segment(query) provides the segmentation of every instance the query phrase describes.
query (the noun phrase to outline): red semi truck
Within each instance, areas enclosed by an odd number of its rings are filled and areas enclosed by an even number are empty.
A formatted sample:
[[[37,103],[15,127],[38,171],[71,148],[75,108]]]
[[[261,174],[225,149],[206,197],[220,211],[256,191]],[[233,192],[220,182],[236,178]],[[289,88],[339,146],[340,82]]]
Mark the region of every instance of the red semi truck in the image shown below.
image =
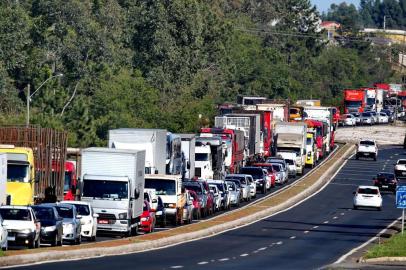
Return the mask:
[[[225,168],[228,173],[238,173],[239,168],[243,166],[244,154],[245,143],[244,132],[240,130],[229,129],[223,128],[202,128],[200,132],[202,136],[220,136],[223,142],[227,148],[227,153],[225,159]]]
[[[365,108],[366,98],[365,90],[361,89],[345,89],[344,92],[344,113],[357,113],[364,112]]]

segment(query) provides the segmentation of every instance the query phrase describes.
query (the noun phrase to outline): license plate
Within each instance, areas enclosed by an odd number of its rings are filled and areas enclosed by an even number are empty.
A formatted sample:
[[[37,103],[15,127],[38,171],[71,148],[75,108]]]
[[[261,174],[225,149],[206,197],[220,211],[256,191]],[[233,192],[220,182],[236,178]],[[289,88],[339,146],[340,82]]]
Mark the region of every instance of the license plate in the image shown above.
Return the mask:
[[[98,220],[98,223],[101,224],[108,224],[109,223],[108,220]]]
[[[371,155],[368,153],[364,153],[365,156]]]
[[[15,236],[8,236],[7,239],[9,241],[15,241]]]
[[[382,185],[382,188],[388,188],[388,186],[386,185]]]

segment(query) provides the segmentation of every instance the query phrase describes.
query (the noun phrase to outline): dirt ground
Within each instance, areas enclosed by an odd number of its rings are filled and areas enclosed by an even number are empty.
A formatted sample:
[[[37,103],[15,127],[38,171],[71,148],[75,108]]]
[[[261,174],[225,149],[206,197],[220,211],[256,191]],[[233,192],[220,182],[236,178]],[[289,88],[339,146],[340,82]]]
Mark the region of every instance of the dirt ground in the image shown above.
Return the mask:
[[[376,125],[372,126],[367,126],[345,127],[339,127],[335,135],[335,140],[342,142],[357,142],[361,139],[367,138],[376,140],[378,144],[383,145],[403,144],[404,139],[406,132],[406,126],[394,125]]]

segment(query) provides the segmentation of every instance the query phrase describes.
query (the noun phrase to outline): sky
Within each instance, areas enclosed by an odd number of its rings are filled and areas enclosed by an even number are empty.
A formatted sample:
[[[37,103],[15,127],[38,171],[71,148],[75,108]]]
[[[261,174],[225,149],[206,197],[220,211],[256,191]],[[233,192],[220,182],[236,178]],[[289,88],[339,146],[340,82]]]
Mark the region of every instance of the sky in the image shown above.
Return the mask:
[[[334,4],[339,4],[343,2],[347,2],[349,4],[354,4],[357,8],[359,5],[360,0],[311,0],[311,3],[317,6],[317,7],[320,12],[327,11],[331,4],[336,3]]]

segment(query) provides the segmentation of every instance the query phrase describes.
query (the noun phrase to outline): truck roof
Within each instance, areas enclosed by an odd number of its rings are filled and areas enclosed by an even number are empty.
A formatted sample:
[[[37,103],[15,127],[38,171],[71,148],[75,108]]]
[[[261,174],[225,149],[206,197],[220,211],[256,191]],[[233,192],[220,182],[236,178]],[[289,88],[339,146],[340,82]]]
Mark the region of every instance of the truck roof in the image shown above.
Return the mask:
[[[170,175],[156,174],[150,175],[152,174],[146,174],[145,177],[145,179],[153,179],[170,180],[181,180],[181,175]]]
[[[88,148],[82,149],[82,152],[98,152],[107,153],[105,152],[112,153],[124,153],[133,154],[146,150],[138,150],[120,149],[115,148],[99,147],[92,147]]]
[[[151,129],[135,128],[120,128],[118,129],[113,129],[108,131],[111,132],[125,131],[129,132],[144,131],[162,131],[167,132],[167,130],[165,129]]]

